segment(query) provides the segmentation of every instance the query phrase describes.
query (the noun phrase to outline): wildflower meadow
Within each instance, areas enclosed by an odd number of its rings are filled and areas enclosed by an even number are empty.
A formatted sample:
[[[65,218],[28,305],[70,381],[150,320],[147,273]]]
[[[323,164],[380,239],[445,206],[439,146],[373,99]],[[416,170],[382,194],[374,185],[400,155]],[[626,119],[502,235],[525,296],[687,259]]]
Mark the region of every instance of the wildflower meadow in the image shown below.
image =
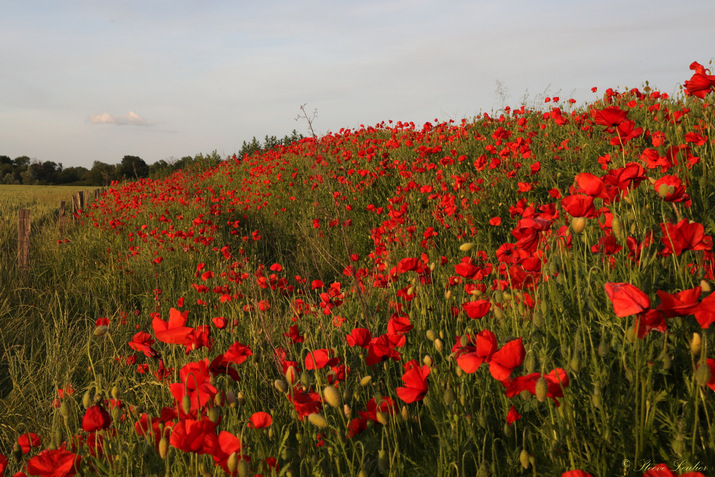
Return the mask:
[[[75,216],[63,238],[49,219],[33,231],[32,265],[28,273],[18,270],[12,242],[2,246],[0,266],[0,475],[67,476],[77,475],[326,476],[702,476],[715,474],[715,262],[712,237],[715,225],[715,77],[696,61],[681,93],[673,97],[649,87],[594,92],[595,101],[579,107],[571,100],[548,96],[540,107],[509,108],[458,122],[386,122],[306,138],[241,157],[228,158],[215,167],[182,169],[164,178],[115,183]]]

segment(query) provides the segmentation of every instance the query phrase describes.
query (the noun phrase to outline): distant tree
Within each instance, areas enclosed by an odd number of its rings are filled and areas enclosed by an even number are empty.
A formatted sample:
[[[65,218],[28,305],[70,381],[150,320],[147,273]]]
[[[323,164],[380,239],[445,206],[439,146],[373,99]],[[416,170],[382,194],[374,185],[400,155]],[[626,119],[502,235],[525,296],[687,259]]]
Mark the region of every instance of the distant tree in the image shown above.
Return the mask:
[[[0,165],[4,164],[8,164],[12,165],[13,164],[13,160],[8,156],[2,155],[0,155]]]
[[[93,166],[87,175],[88,185],[98,185],[107,186],[114,180],[118,179],[115,165],[109,164],[99,161],[94,161]]]
[[[38,183],[38,181],[32,168],[31,167],[27,167],[21,174],[21,179],[23,184],[28,185],[34,185]]]
[[[23,169],[29,165],[31,161],[31,159],[27,156],[19,156],[14,159],[13,163],[16,168],[20,168]]]
[[[37,180],[41,184],[56,184],[59,174],[62,170],[63,166],[51,161],[45,161],[43,162],[33,161],[29,167],[33,172]]]
[[[62,171],[58,173],[56,181],[57,184],[92,185],[88,178],[90,172],[89,168],[81,167],[71,167],[62,169]],[[100,183],[93,185],[102,185]]]
[[[148,166],[149,170],[148,175],[149,177],[156,178],[163,177],[169,175],[173,171],[173,167],[170,163],[163,159],[153,163]]]
[[[136,156],[125,155],[120,163],[117,167],[117,174],[121,177],[129,179],[136,179],[148,177],[149,173],[149,167],[144,160]]]

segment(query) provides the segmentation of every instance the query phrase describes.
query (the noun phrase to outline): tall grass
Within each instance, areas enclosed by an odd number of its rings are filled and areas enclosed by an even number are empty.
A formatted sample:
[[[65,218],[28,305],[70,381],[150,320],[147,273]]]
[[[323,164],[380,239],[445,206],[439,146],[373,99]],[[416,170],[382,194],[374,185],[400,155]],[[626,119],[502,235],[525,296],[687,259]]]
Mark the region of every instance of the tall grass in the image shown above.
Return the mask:
[[[2,353],[0,419],[0,453],[20,457],[10,468],[17,471],[51,456],[50,449],[65,449],[84,472],[117,475],[549,475],[580,469],[593,475],[642,475],[658,464],[700,471],[715,460],[711,333],[703,323],[712,312],[714,176],[712,106],[693,97],[668,98],[652,91],[631,90],[579,108],[556,105],[546,111],[510,110],[457,123],[384,124],[307,139],[248,157],[229,160],[200,174],[177,173],[165,179],[116,185],[89,207],[61,244],[52,237],[52,225],[38,229],[30,275],[22,279],[11,266],[3,267],[0,318]],[[678,253],[668,253],[668,229],[684,218],[703,226],[701,241],[693,239]],[[625,139],[626,125],[601,126],[593,113],[615,107],[643,131]],[[563,199],[569,195],[595,197],[592,218],[573,219]],[[653,183],[666,176],[678,176],[689,199],[675,200],[676,185],[656,190]],[[40,435],[42,443],[25,454],[14,443],[27,431]],[[690,290],[693,302],[674,311],[667,296]],[[643,152],[653,150],[662,162],[651,168]],[[615,283],[631,295],[607,295]],[[170,316],[178,330],[161,332]]]

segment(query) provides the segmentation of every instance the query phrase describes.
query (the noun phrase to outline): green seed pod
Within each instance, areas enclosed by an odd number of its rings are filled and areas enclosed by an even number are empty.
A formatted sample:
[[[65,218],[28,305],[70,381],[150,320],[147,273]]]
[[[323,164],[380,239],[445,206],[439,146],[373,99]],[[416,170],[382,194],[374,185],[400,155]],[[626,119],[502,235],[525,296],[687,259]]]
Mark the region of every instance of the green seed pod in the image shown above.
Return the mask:
[[[544,378],[540,377],[537,381],[535,387],[535,396],[539,402],[544,402],[547,396],[548,392],[548,384]]]
[[[62,402],[59,409],[61,415],[64,419],[66,421],[69,419],[70,415],[70,408],[68,403],[69,399],[66,399],[62,401]]]
[[[597,350],[597,354],[602,358],[607,356],[610,351],[610,347],[607,341],[603,338],[602,338],[598,346]]]
[[[592,396],[592,403],[595,408],[600,409],[602,405],[602,397],[599,385],[595,385],[594,390]]]
[[[494,315],[498,320],[500,320],[504,319],[505,315],[503,311],[500,307],[496,306],[492,308]]]
[[[696,371],[695,375],[696,381],[699,386],[703,387],[707,386],[711,376],[711,371],[709,366],[705,363],[700,363]]]
[[[219,420],[221,416],[220,412],[220,408],[216,407],[212,407],[209,412],[209,420],[213,423],[218,423]]]
[[[121,392],[119,387],[115,385],[114,385],[111,390],[112,399],[119,400],[121,396]]]
[[[612,228],[613,232],[617,237],[621,237],[623,232],[622,223],[619,217],[615,216],[614,216],[612,220]]]
[[[537,328],[541,328],[543,325],[544,320],[543,316],[544,317],[543,313],[538,310],[535,310],[532,317],[532,324]]]
[[[580,355],[579,353],[575,353],[573,357],[571,359],[569,363],[569,367],[573,372],[577,373],[580,371],[581,367],[581,360]]]
[[[632,344],[635,343],[636,339],[636,334],[635,327],[629,327],[626,332],[626,338],[628,342]]]

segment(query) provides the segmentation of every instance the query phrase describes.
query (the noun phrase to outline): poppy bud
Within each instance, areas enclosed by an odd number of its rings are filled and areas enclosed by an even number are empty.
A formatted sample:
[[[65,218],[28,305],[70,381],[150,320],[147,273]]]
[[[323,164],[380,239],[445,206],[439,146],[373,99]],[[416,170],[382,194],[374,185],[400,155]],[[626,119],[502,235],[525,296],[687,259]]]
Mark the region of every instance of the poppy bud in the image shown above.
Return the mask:
[[[191,401],[188,395],[189,394],[185,394],[182,399],[182,404],[181,402],[183,412],[186,414],[190,414],[191,410]]]
[[[289,366],[286,371],[285,373],[285,377],[288,383],[291,385],[295,383],[297,376],[297,371],[295,367],[293,366]]]
[[[358,477],[367,477],[367,474],[362,468],[358,474]]]
[[[447,290],[449,291],[445,292],[445,299],[449,300],[450,299],[452,295],[451,290]]]
[[[168,440],[166,436],[163,436],[160,441],[158,446],[159,454],[162,459],[166,459],[167,456],[169,451],[169,438]]]
[[[225,396],[226,402],[230,407],[234,408],[236,405],[236,395],[231,391],[226,391]]]
[[[622,224],[622,223],[619,217],[615,216],[614,216],[612,220],[611,228],[612,228],[614,234],[618,237],[620,237],[623,231]]]
[[[431,367],[433,364],[433,360],[431,356],[427,355],[426,354],[423,358],[423,363],[428,366]]]
[[[274,386],[279,392],[286,393],[288,392],[288,384],[285,380],[281,379],[276,379],[274,382]]]
[[[439,352],[441,353],[443,350],[443,344],[441,340],[440,339],[436,339],[434,342],[435,349]]]
[[[712,287],[709,282],[703,279],[700,282],[699,286],[700,286],[703,293],[709,293],[712,291]]]
[[[683,453],[685,449],[685,443],[684,443],[682,435],[680,435],[672,442],[671,447],[674,452],[678,457],[682,456]]]
[[[68,402],[67,400],[63,400],[61,404],[59,409],[60,413],[65,420],[68,420],[70,415],[70,411],[69,407]]]
[[[462,347],[466,347],[468,344],[468,337],[465,335],[464,335],[460,337],[460,346]]]
[[[310,374],[306,371],[301,372],[300,380],[301,382],[306,388],[311,386],[311,378]]]
[[[108,327],[103,325],[95,327],[95,328],[93,332],[94,336],[99,337],[106,335],[108,331]]]
[[[452,405],[455,401],[456,399],[455,394],[451,387],[448,387],[445,391],[443,397],[445,403],[448,407]]]
[[[537,328],[541,328],[543,325],[544,320],[543,319],[543,313],[538,310],[537,310],[533,312],[532,320],[532,324]]]
[[[593,392],[592,397],[592,402],[594,407],[598,409],[600,409],[602,405],[602,397],[600,389],[601,388],[597,385],[596,385]]]
[[[251,475],[251,471],[249,462],[248,462],[244,459],[240,459],[237,465],[237,475],[240,477],[247,477]]]
[[[120,399],[121,393],[121,392],[118,386],[117,387],[116,385],[112,387],[111,392],[112,398],[116,400]]]
[[[344,404],[343,407],[343,412],[345,416],[345,417],[349,419],[352,415],[352,412],[350,407],[348,404]]]
[[[484,460],[483,460],[477,472],[476,477],[489,477],[490,475],[490,471],[488,466]]]
[[[436,335],[434,331],[430,329],[431,330],[427,330],[426,335],[427,339],[431,340],[429,341],[433,341],[436,339]]]
[[[548,384],[544,378],[540,377],[537,381],[535,387],[535,395],[538,401],[542,402],[546,399],[548,391]]]
[[[328,426],[328,422],[327,421],[321,414],[317,413],[314,413],[307,416],[310,423],[319,428],[324,428]]]
[[[371,381],[371,376],[369,375],[365,376],[360,380],[360,386],[363,387],[367,386]]]
[[[459,250],[463,252],[468,252],[472,250],[475,246],[475,244],[473,243],[462,243],[464,244],[460,245]]]
[[[528,468],[530,464],[530,457],[526,449],[522,449],[519,456],[519,460],[521,464],[524,469],[528,469]]]
[[[221,416],[220,413],[220,408],[216,407],[212,407],[209,412],[209,416],[208,416],[210,421],[215,424],[218,423],[219,420]]]
[[[696,381],[700,387],[705,387],[708,383],[711,376],[711,371],[709,366],[705,363],[700,363],[696,371],[695,375]]]
[[[571,359],[569,363],[569,368],[570,366],[571,370],[577,373],[580,370],[581,366],[581,359],[579,353],[575,353],[573,357]]]
[[[629,327],[626,332],[626,338],[628,342],[632,344],[635,343],[636,339],[636,331],[634,325],[633,327]]]
[[[582,233],[586,226],[586,218],[584,217],[572,217],[571,222],[571,229],[572,229],[574,233],[578,234]]]
[[[669,370],[672,364],[672,359],[668,353],[664,352],[661,356],[662,366],[664,370]]]
[[[604,357],[607,356],[610,350],[610,346],[606,340],[602,338],[598,346],[597,351],[597,352],[600,357]]]
[[[386,451],[381,449],[378,453],[378,468],[381,474],[388,474],[390,466],[389,465],[389,457]]]
[[[324,401],[328,403],[331,406],[336,408],[340,407],[341,403],[340,395],[336,388],[332,386],[326,386],[323,390],[323,395]]]
[[[229,457],[227,460],[227,467],[229,471],[229,474],[233,474],[235,472],[238,465],[238,455],[234,451]]]
[[[401,409],[401,416],[405,422],[408,421],[410,416],[407,407],[403,405]]]
[[[526,356],[524,362],[525,369],[528,374],[533,373],[536,365],[536,359],[533,352],[530,351]]]
[[[87,409],[93,405],[92,400],[93,402],[93,397],[91,391],[92,390],[87,390],[84,394],[82,399],[82,403],[84,408]]]
[[[239,391],[237,394],[237,402],[239,405],[243,405],[245,401],[244,395],[242,391]]]
[[[383,425],[387,425],[388,421],[388,418],[386,413],[379,411],[377,412],[376,413],[376,419],[379,423]]]
[[[18,462],[19,463],[22,459],[23,454],[22,449],[18,441],[17,443],[17,440],[14,444],[13,449],[13,455],[17,463]]]
[[[689,346],[691,355],[695,357],[699,355],[701,351],[702,345],[701,337],[699,333],[694,332]]]

